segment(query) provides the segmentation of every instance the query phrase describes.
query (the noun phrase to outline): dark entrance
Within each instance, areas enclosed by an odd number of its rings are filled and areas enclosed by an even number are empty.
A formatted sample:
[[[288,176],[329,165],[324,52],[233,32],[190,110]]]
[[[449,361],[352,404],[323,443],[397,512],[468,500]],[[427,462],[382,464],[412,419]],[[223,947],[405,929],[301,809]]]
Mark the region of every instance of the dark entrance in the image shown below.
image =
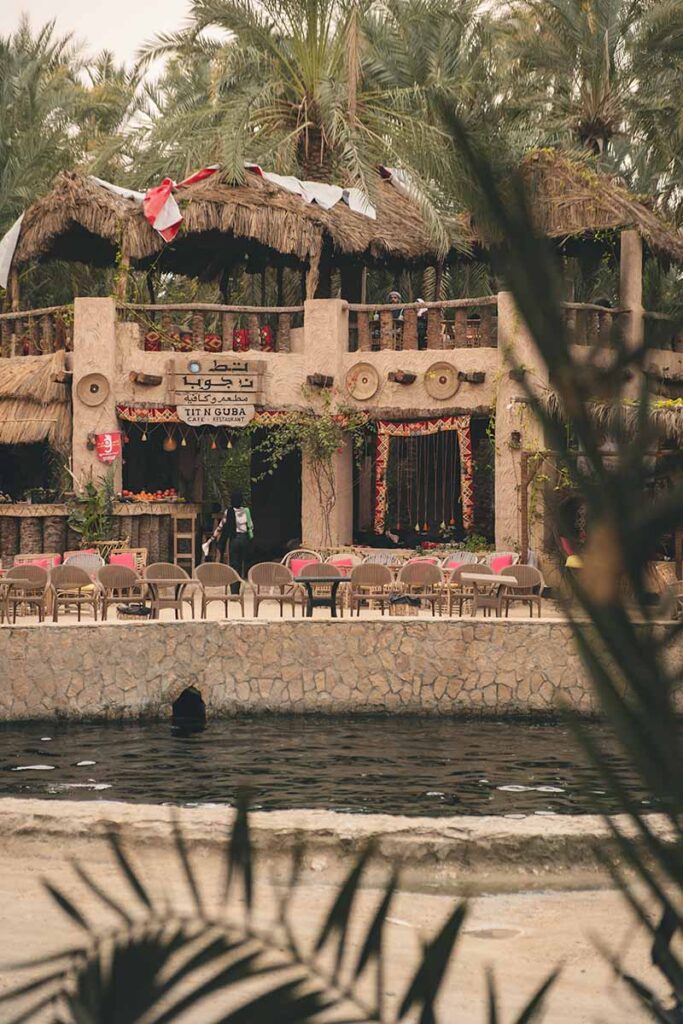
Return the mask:
[[[406,538],[417,536],[427,539],[441,540],[447,533],[456,538],[462,536],[462,515],[460,477],[459,448],[457,431],[442,431],[433,434],[391,438],[387,473],[388,501],[386,527]]]
[[[275,469],[271,470],[258,449],[261,431],[257,431],[252,437],[251,486],[252,512],[255,530],[253,561],[280,559],[288,543],[301,537],[301,457],[299,452],[288,454]]]

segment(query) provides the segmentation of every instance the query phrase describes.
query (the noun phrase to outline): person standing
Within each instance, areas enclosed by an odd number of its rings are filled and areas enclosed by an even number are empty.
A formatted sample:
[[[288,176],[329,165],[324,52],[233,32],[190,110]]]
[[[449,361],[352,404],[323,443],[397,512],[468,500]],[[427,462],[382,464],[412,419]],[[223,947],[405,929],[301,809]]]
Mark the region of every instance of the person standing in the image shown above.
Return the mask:
[[[253,539],[253,523],[250,510],[243,502],[243,496],[241,491],[235,489],[230,496],[230,507],[226,509],[225,513],[217,530],[220,558],[223,562],[226,546],[229,542],[229,565],[244,579],[250,544]],[[237,592],[239,585],[233,584],[233,592]]]

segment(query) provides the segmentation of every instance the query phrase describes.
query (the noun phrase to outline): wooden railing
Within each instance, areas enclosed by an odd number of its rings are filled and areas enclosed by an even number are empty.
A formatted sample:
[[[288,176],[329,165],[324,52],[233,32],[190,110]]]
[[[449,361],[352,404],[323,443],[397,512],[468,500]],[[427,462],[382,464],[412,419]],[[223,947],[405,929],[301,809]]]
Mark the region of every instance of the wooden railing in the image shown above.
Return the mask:
[[[367,305],[363,304],[349,304],[349,351],[448,349],[471,347],[497,347],[497,296],[439,301],[438,302]]]
[[[563,307],[568,338],[571,344],[582,346],[609,346],[618,342],[625,327],[629,313],[623,309],[605,307],[588,303],[564,302]]]
[[[73,312],[70,306],[57,306],[31,310],[6,313],[0,314],[0,356],[5,358],[10,357],[51,353],[57,350],[71,351],[73,347]]]
[[[677,316],[656,312],[644,311],[644,335],[645,341],[649,348],[662,350],[683,351],[683,316]]]
[[[119,319],[137,323],[141,330],[141,346],[148,351],[187,351],[194,350],[247,352],[252,351],[291,352],[291,330],[303,325],[303,306],[280,307],[227,306],[201,303],[153,305],[145,304],[126,304],[117,306]]]

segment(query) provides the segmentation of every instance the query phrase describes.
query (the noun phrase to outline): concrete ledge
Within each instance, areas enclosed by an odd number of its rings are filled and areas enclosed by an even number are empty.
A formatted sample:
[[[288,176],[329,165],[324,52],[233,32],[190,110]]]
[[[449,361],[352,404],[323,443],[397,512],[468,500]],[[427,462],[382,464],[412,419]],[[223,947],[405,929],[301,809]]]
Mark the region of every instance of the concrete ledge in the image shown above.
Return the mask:
[[[286,881],[294,849],[302,840],[305,846],[304,873],[330,883],[342,877],[370,840],[377,851],[367,874],[366,884],[378,884],[385,880],[390,866],[401,870],[403,888],[462,892],[474,887],[488,891],[525,888],[577,888],[601,884],[606,881],[597,852],[608,853],[615,863],[620,860],[604,821],[598,816],[463,817],[420,818],[386,815],[357,815],[317,810],[254,812],[250,817],[253,845],[275,880]],[[15,844],[57,844],[63,853],[65,847],[78,858],[111,827],[117,828],[127,843],[139,850],[170,848],[172,814],[178,815],[188,846],[200,854],[224,847],[234,811],[226,807],[180,808],[101,801],[86,803],[7,798],[0,799],[0,834],[4,850]],[[630,836],[634,834],[626,818],[614,819]],[[659,825],[657,815],[649,819]]]
[[[559,700],[587,716],[596,711],[591,686],[567,623],[539,620],[405,619],[379,620],[252,620],[165,622],[133,624],[32,625],[0,628],[0,720],[100,717],[120,718],[169,713],[171,702],[186,685],[199,687],[212,714],[237,714],[241,712],[333,713],[370,712],[549,716]],[[683,636],[679,635],[669,656],[683,660]]]

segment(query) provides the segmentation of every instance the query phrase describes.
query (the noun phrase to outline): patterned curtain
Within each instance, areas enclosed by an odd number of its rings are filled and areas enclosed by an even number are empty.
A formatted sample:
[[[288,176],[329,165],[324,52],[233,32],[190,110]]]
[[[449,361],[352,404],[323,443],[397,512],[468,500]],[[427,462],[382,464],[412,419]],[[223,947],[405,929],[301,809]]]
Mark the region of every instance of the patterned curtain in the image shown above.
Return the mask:
[[[463,529],[470,530],[473,524],[473,473],[470,416],[462,415],[404,422],[378,421],[375,464],[376,474],[374,520],[374,533],[380,534],[384,533],[388,503],[387,474],[391,437],[400,437],[423,436],[451,430],[457,431],[459,447],[462,514]]]

